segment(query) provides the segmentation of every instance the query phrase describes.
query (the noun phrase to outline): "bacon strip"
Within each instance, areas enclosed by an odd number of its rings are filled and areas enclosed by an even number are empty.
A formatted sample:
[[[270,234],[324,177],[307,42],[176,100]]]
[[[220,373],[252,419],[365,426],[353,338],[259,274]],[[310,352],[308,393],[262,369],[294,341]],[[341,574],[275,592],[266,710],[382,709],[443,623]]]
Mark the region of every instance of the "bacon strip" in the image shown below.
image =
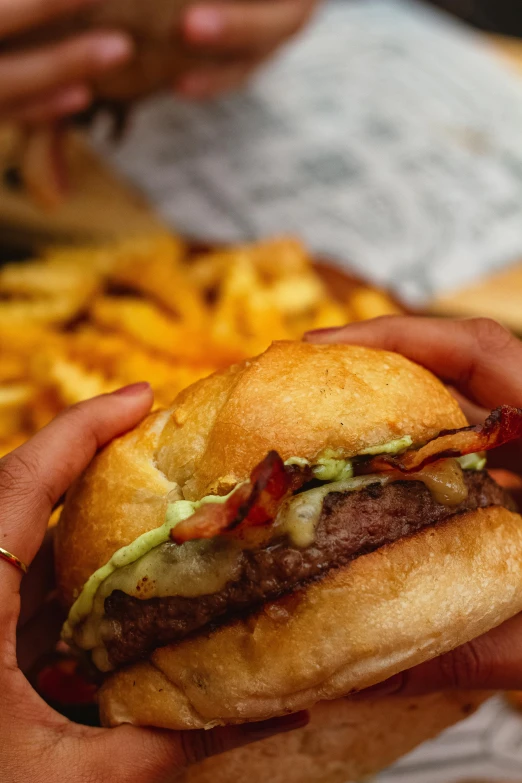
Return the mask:
[[[382,455],[373,458],[365,466],[365,472],[370,473],[397,470],[406,473],[418,471],[428,464],[444,459],[457,457],[477,452],[485,451],[498,447],[518,438],[522,437],[522,409],[507,406],[503,406],[494,410],[482,425],[472,426],[456,430],[448,430],[444,431],[420,448],[415,450],[410,450],[397,457]]]
[[[192,516],[180,523],[171,530],[171,539],[179,545],[190,540],[210,538],[242,528],[265,525],[273,521],[283,501],[311,478],[310,471],[296,471],[286,467],[277,452],[273,451],[252,471],[250,481],[241,486],[223,503],[211,503],[201,506]],[[419,449],[410,450],[399,456],[379,455],[366,462],[358,472],[371,473],[387,472],[414,473],[431,463],[476,452],[486,451],[522,437],[522,409],[503,406],[492,412],[483,425],[472,426],[456,430],[445,430]]]
[[[202,506],[190,517],[171,529],[171,539],[176,543],[181,544],[190,540],[214,537],[241,527],[260,526],[273,521],[282,502],[289,493],[297,488],[295,472],[287,471],[282,460],[277,452],[273,451],[252,471],[250,481],[241,486],[223,503],[209,503]],[[302,484],[307,480],[303,475]]]

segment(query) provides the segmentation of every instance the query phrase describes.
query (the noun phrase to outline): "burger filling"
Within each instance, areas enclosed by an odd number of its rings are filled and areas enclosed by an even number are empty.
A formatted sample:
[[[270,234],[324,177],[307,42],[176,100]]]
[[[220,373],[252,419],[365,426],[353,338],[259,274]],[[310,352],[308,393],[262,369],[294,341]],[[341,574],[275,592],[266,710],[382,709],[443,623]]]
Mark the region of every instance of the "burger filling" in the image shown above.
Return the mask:
[[[357,492],[331,492],[325,496],[313,541],[305,547],[296,546],[289,536],[274,540],[267,546],[255,549],[235,549],[224,541],[188,542],[182,547],[191,547],[201,560],[212,561],[217,568],[211,572],[211,592],[200,596],[198,584],[192,585],[190,575],[185,583],[187,560],[183,562],[177,594],[144,599],[116,588],[105,600],[104,638],[110,662],[117,666],[141,658],[157,646],[181,640],[190,634],[243,613],[249,613],[267,600],[297,589],[313,579],[319,578],[331,569],[427,526],[439,523],[457,513],[498,504],[512,508],[511,498],[483,471],[477,473],[466,472],[467,497],[455,508],[437,502],[422,482],[373,483]],[[167,542],[161,548],[162,569],[176,569],[180,567],[179,545]],[[185,595],[193,591],[196,595]]]
[[[274,451],[253,470],[250,480],[239,485],[226,497],[208,497],[196,502],[181,500],[170,505],[164,526],[140,536],[136,541],[115,553],[109,562],[89,579],[73,607],[63,637],[90,652],[97,667],[105,671],[147,656],[157,646],[180,641],[190,634],[205,632],[235,616],[252,614],[264,602],[303,588],[309,581],[323,578],[328,571],[430,525],[440,524],[456,514],[497,504],[513,509],[512,499],[483,470],[485,459],[472,450],[487,449],[511,439],[522,430],[522,411],[505,408],[493,413],[484,426],[443,433],[420,448],[410,448],[412,439],[404,438],[367,450],[349,461],[339,454],[326,452],[312,465],[296,456],[284,464]]]

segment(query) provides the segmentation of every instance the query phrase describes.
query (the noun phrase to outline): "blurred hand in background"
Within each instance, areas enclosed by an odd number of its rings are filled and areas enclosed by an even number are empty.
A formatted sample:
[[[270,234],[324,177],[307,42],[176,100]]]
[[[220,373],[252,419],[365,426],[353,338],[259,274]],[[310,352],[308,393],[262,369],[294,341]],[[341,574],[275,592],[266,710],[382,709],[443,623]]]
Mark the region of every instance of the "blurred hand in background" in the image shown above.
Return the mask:
[[[0,100],[0,118],[12,120],[26,124],[40,123],[59,118],[85,109],[91,101],[89,80],[118,66],[132,56],[132,43],[128,36],[115,31],[97,31],[78,34],[54,44],[18,49],[9,45],[11,37],[28,33],[49,22],[66,17],[81,9],[94,4],[100,0],[0,0]]]
[[[199,66],[181,78],[175,87],[176,91],[184,97],[202,99],[235,89],[243,84],[259,65],[269,58],[277,49],[301,30],[310,19],[318,0],[230,0],[226,2],[201,1],[186,9],[182,26],[185,43],[197,54],[216,57],[216,64]]]
[[[473,423],[483,422],[491,409],[504,404],[522,408],[522,343],[507,330],[494,321],[483,318],[457,321],[427,318],[385,317],[348,325],[339,329],[328,329],[307,333],[305,340],[318,343],[348,343],[398,352],[429,369],[454,389],[469,421]],[[378,698],[391,695],[411,696],[449,689],[508,690],[522,690],[522,613],[487,634],[446,654],[400,674],[359,694],[357,698]],[[488,468],[498,482],[510,489],[522,509],[522,441],[515,441],[488,454]]]

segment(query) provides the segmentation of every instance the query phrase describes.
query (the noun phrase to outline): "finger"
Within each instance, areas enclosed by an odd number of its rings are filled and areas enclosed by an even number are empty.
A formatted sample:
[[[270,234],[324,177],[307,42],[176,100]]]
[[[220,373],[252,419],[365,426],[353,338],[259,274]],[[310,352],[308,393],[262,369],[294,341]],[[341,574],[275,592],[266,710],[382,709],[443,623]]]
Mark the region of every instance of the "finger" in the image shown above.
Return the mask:
[[[407,697],[447,690],[522,690],[522,684],[522,615],[518,615],[487,634],[440,657],[395,676],[385,682],[361,692],[354,698],[361,699],[373,699],[394,695]]]
[[[17,631],[17,659],[20,670],[25,673],[29,672],[43,655],[54,650],[59,639],[61,629],[66,618],[66,613],[57,598],[45,603],[34,617]]]
[[[44,540],[32,563],[31,568],[20,586],[21,609],[18,621],[18,630],[22,628],[31,620],[44,604],[55,587],[54,554],[53,550],[54,542],[54,530],[48,530],[45,535]]]
[[[242,86],[256,69],[258,63],[249,62],[217,66],[187,74],[180,78],[174,90],[182,97],[195,100],[207,99],[217,95],[235,90]]]
[[[272,49],[280,43],[298,32],[307,20],[311,12],[312,4],[301,0],[279,0],[275,2],[269,0],[261,2],[236,2],[232,3],[195,5],[187,10],[183,22],[183,33],[185,41],[190,45],[215,51],[261,53]]]
[[[100,0],[15,0],[0,0],[0,36],[5,37],[30,28],[34,28],[46,22],[58,17],[71,14],[82,8],[96,4]]]
[[[153,397],[149,384],[136,384],[109,395],[104,395],[69,408],[36,434],[33,438],[0,461],[0,507],[2,514],[0,521],[0,545],[27,563],[32,561],[41,544],[53,506],[74,480],[83,471],[100,447],[137,424],[150,409]],[[16,573],[15,569],[0,560],[3,572]],[[2,580],[0,584],[3,588],[8,580]]]
[[[519,510],[522,509],[522,476],[521,476],[514,472],[503,468],[491,468],[488,464],[488,472],[495,481],[498,484],[508,490],[509,494],[515,502],[516,506]],[[520,453],[519,455],[519,471],[520,469]]]
[[[304,338],[307,342],[324,343],[349,343],[396,351],[425,366],[474,402],[489,409],[508,403],[522,408],[522,344],[507,330],[494,321],[482,318],[477,319],[445,321],[440,319],[398,316],[378,318],[370,321],[351,324],[345,327],[308,333]]]
[[[99,749],[99,742],[102,737],[106,744],[106,754],[118,774],[118,778],[130,783],[152,783],[158,780],[163,780],[168,774],[173,775],[189,765],[242,746],[267,738],[276,734],[292,731],[304,727],[309,721],[308,712],[300,712],[261,722],[216,728],[208,731],[195,731],[175,732],[141,729],[129,726],[122,726],[109,732],[101,731],[95,739]]]
[[[23,138],[23,145],[19,155],[20,172],[25,192],[34,202],[50,209],[57,208],[62,202],[69,189],[69,175],[67,157],[67,137],[65,125],[59,122],[52,122],[28,129]]]
[[[39,124],[62,118],[86,109],[92,100],[92,92],[86,85],[73,85],[20,104],[16,103],[4,109],[3,115],[11,121],[24,125]]]
[[[4,105],[8,106],[14,102],[27,98],[39,97],[42,93],[46,94],[75,82],[82,82],[101,74],[128,60],[132,54],[132,43],[128,36],[118,33],[89,32],[57,44],[21,53],[4,55],[0,59],[0,106]]]

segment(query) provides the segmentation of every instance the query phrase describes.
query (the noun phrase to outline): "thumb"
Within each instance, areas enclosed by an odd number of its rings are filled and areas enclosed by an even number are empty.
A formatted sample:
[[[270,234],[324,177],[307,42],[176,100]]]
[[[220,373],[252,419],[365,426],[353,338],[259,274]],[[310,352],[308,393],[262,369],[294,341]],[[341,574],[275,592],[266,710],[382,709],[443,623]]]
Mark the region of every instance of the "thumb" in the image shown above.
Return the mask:
[[[103,757],[104,769],[114,766],[114,780],[124,780],[128,783],[157,783],[173,776],[188,766],[208,758],[278,734],[292,731],[306,726],[309,720],[309,714],[304,711],[259,722],[221,727],[210,730],[172,731],[140,728],[127,725],[101,732],[105,741],[104,747],[97,740],[96,747]]]
[[[137,424],[149,412],[153,398],[149,384],[135,384],[112,393],[82,402],[64,411],[28,441],[0,460],[0,544],[30,565],[42,542],[52,507],[87,466],[99,449],[109,441]]]
[[[522,615],[518,615],[487,634],[432,660],[397,675],[356,695],[356,699],[380,698],[395,695],[407,697],[445,690],[522,690]]]

